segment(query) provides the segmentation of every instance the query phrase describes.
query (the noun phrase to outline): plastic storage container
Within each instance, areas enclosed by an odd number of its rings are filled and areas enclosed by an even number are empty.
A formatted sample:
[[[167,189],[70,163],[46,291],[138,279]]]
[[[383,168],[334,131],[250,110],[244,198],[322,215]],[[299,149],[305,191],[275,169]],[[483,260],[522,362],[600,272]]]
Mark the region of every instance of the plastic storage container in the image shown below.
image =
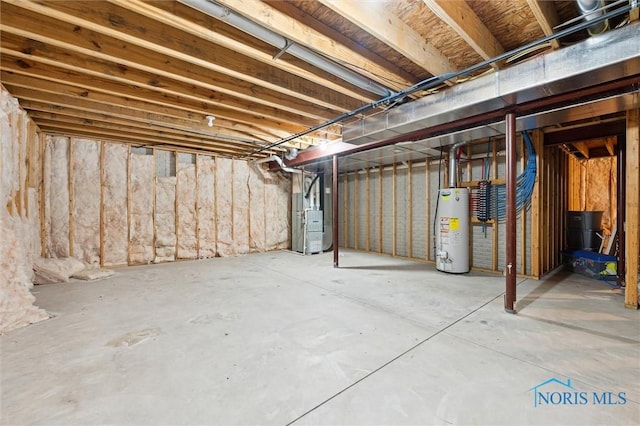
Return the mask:
[[[563,257],[563,263],[567,269],[591,278],[608,281],[615,281],[617,278],[617,260],[615,256],[601,254],[590,251],[578,250],[573,251],[565,251],[562,253]]]

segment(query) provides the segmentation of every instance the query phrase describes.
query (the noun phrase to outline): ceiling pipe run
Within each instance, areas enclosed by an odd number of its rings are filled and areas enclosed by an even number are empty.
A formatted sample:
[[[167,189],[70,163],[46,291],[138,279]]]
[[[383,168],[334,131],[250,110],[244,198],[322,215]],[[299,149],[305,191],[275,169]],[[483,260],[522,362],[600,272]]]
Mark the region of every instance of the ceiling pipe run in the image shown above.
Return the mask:
[[[588,22],[600,17],[605,13],[606,4],[605,0],[576,0],[576,4],[584,20]],[[588,33],[593,36],[609,30],[609,20],[606,19],[588,27]]]
[[[543,38],[474,65],[465,69],[432,77],[421,81],[405,89],[374,102],[362,106],[325,122],[279,140],[249,153],[247,158],[263,151],[296,139],[333,124],[338,123],[382,106],[387,106],[398,100],[406,97],[414,93],[431,89],[437,87],[446,81],[462,76],[468,76],[479,70],[487,67],[495,62],[503,61],[517,54],[527,51],[531,48],[582,30],[595,23],[627,13],[631,10],[632,6],[628,4],[595,19],[592,24],[583,22],[574,26],[564,29]],[[353,125],[344,127],[343,138],[344,142],[354,143],[345,139],[347,129],[356,130]],[[429,97],[427,97],[401,105],[397,108],[402,108],[408,105],[412,105]],[[447,90],[464,90],[459,87],[470,83],[462,83]],[[386,112],[391,113],[395,108]],[[429,127],[423,124],[422,128]],[[355,139],[355,135],[350,135]]]
[[[388,96],[393,93],[390,89],[342,66],[304,47],[299,45],[243,16],[232,11],[228,8],[213,1],[207,0],[179,0],[180,2],[208,15],[225,22],[255,37],[280,49],[280,53],[273,58],[276,59],[286,51],[288,53],[349,83],[369,92],[382,96]]]

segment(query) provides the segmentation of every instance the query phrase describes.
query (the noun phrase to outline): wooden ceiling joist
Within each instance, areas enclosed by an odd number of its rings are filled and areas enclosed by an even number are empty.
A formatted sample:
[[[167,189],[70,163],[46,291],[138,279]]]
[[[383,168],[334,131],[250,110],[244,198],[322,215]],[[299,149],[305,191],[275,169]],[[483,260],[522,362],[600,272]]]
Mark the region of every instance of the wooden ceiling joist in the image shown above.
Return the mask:
[[[277,33],[286,34],[286,38],[303,46],[310,47],[328,57],[333,58],[338,62],[365,75],[372,80],[397,90],[406,88],[412,84],[403,77],[369,60],[357,51],[352,50],[319,32],[280,12],[267,4],[257,0],[238,1],[234,0],[219,0],[218,3],[222,4],[232,10],[249,17],[256,22]]]
[[[437,49],[397,17],[384,13],[382,3],[372,2],[367,3],[367,7],[363,8],[360,3],[348,0],[320,0],[321,3],[355,24],[404,55],[434,75],[438,75],[455,71],[455,67],[451,65],[448,59]]]
[[[475,13],[466,2],[453,0],[423,0],[426,5],[443,21],[454,29],[483,59],[487,60],[496,57],[504,52],[504,48],[487,27],[483,24]],[[492,65],[497,68],[497,63]]]
[[[526,0],[538,23],[546,36],[552,35],[556,26],[560,24],[560,19],[556,10],[552,2],[544,0]],[[552,47],[556,49],[560,47],[558,40],[553,40],[551,43]]]
[[[165,76],[192,74],[190,82],[196,84],[210,80],[209,73],[216,72],[226,76],[217,80],[235,79],[285,95],[329,108],[334,108],[343,112],[354,109],[363,103],[337,92],[248,58],[244,58],[229,49],[194,38],[177,30],[161,27],[158,23],[124,10],[111,10],[116,6],[99,2],[49,2],[44,5],[28,1],[5,0],[21,8],[10,10],[12,17],[11,22],[2,22],[7,26],[6,31],[25,34],[25,27],[31,35],[55,21],[56,31],[47,30],[40,41],[50,44],[56,42],[60,46],[88,56],[93,56],[129,67],[144,69],[153,72],[166,69]],[[103,25],[110,20],[117,20],[117,30]],[[123,41],[129,45],[127,49],[122,49]]]

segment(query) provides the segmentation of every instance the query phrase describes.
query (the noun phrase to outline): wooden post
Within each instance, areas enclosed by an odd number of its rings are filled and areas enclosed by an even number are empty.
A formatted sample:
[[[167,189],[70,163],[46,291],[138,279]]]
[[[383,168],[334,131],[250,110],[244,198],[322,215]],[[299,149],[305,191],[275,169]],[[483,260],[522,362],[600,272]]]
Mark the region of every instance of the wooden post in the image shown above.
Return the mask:
[[[640,222],[639,218],[640,210],[640,115],[640,109],[637,108],[627,111],[626,152],[626,180],[625,203],[626,221],[624,225],[626,230],[625,239],[626,260],[625,283],[625,307],[631,309],[638,309],[638,259],[640,254],[639,247],[639,230]]]

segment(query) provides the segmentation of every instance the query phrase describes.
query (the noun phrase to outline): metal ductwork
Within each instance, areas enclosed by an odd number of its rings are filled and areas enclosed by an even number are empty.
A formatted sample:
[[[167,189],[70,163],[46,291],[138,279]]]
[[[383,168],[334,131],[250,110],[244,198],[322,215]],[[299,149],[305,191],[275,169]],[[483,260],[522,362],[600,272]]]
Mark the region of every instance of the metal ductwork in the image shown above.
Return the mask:
[[[439,92],[375,115],[346,124],[343,129],[343,142],[359,145],[391,138],[465,118],[503,109],[513,105],[542,99],[549,96],[586,88],[623,78],[640,74],[640,21],[562,49],[547,53],[507,68],[443,90]]]
[[[458,162],[456,158],[457,157],[456,152],[459,148],[471,142],[468,141],[459,142],[452,145],[450,149],[449,160],[449,187],[453,188],[457,187],[458,169]]]
[[[605,0],[576,0],[576,4],[585,21],[591,21],[601,16],[605,13],[604,9],[606,5]],[[588,27],[589,34],[593,36],[604,32],[609,29],[609,23],[608,19]]]
[[[275,155],[271,155],[271,156],[263,158],[258,160],[254,160],[255,165],[256,164],[260,164],[268,162],[275,162],[280,166],[281,170],[291,173],[298,173],[298,174],[302,173],[302,170],[294,168],[289,167],[285,165],[283,159]]]
[[[387,96],[393,93],[390,89],[378,83],[348,69],[304,47],[299,45],[243,16],[236,13],[221,4],[208,0],[179,0],[180,2],[208,15],[225,22],[257,38],[280,49],[280,53],[273,59],[277,59],[284,51],[349,83],[369,92],[382,96]]]

